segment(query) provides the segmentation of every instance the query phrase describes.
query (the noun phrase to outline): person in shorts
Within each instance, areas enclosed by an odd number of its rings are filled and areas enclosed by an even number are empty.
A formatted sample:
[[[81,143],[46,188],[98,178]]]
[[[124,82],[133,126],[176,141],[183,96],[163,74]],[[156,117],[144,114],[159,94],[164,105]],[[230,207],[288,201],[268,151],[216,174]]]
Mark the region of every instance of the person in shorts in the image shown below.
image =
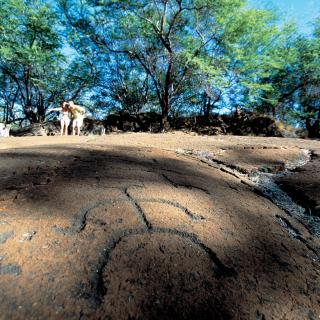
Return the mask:
[[[48,112],[52,112],[54,111],[59,112],[60,128],[60,135],[68,135],[68,128],[70,124],[71,120],[70,118],[71,114],[71,112],[69,108],[69,104],[67,102],[63,102],[59,108],[53,108],[48,110]]]
[[[72,115],[72,135],[80,135],[81,127],[82,127],[85,113],[85,109],[82,107],[78,105],[74,104],[75,103],[71,100],[72,101],[68,101],[70,111]]]

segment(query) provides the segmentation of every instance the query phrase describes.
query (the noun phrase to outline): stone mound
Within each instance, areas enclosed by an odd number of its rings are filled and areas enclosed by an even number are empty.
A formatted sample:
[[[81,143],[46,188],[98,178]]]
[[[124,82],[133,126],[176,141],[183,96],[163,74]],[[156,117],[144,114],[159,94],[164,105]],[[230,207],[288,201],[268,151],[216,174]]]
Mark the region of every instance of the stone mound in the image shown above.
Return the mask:
[[[303,136],[303,132],[293,128],[290,128],[270,117],[243,111],[225,115],[214,114],[207,117],[202,116],[169,118],[171,129],[176,130],[191,131],[203,135],[234,135],[249,136],[282,137],[299,137]],[[85,118],[83,127],[81,131],[82,135],[101,135],[112,132],[151,132],[155,133],[160,132],[161,115],[154,112],[149,112],[137,114],[130,114],[126,112],[115,113],[108,115],[106,119],[102,120],[97,120],[90,118]],[[16,136],[51,136],[60,134],[59,121],[55,120],[39,124],[34,124],[17,129],[11,130],[11,135]],[[71,125],[69,128],[69,134],[71,134]]]

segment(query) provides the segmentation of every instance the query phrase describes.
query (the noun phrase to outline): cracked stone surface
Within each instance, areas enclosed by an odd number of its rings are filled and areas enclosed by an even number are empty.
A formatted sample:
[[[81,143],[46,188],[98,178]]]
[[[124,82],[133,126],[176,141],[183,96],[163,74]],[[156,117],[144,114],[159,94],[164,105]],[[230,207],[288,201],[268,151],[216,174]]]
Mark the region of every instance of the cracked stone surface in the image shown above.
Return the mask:
[[[304,166],[296,169],[295,170],[294,174],[278,178],[277,181],[283,190],[296,199],[298,203],[305,207],[312,214],[320,218],[320,182],[319,178],[320,156],[320,150],[318,149],[316,150],[312,150],[311,161]]]
[[[0,140],[0,220],[7,222],[0,225],[0,247],[0,319],[237,319],[317,319],[320,315],[320,282],[319,239],[301,222],[285,212],[234,174],[177,151],[209,152],[217,163],[222,163],[229,168],[246,174],[254,171],[279,172],[290,162],[300,157],[303,149],[320,150],[320,142],[274,138],[232,137],[203,137],[177,133],[162,134],[113,134],[103,137],[42,137],[8,138]]]

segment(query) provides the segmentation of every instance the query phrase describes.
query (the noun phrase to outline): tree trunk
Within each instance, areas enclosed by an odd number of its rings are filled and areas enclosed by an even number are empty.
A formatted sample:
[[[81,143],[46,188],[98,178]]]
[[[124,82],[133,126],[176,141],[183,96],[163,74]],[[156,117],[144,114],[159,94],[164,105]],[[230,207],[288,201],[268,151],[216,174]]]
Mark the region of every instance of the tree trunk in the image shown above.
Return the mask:
[[[38,96],[37,101],[38,99],[37,108],[37,113],[39,122],[43,122],[45,119],[45,109],[44,100],[42,95],[40,91],[38,94]]]
[[[207,96],[206,97],[204,107],[204,121],[205,125],[209,125],[209,120],[211,109],[211,98]]]
[[[3,120],[4,118],[4,123],[8,123],[9,108],[8,103],[6,103],[4,109]]]
[[[32,106],[30,105],[31,106],[26,106],[24,109],[24,113],[26,117],[30,122],[31,124],[40,122],[38,120],[37,114],[32,110]]]
[[[162,114],[161,115],[161,119],[160,130],[163,132],[169,130],[170,126],[168,119],[169,110],[170,110],[169,98],[168,94],[166,97],[166,95],[162,98],[161,105],[161,110]]]
[[[312,119],[308,118],[306,120],[306,128],[308,132],[308,137],[311,138],[316,138],[320,137],[320,120],[318,119],[314,120],[313,124],[312,122]]]
[[[164,88],[160,105],[161,105],[162,113],[161,126],[160,128],[162,132],[167,131],[170,127],[170,125],[168,121],[168,116],[170,109],[170,91],[172,83],[173,58],[172,53],[173,52],[169,52],[168,66],[167,68],[165,81],[164,86]]]

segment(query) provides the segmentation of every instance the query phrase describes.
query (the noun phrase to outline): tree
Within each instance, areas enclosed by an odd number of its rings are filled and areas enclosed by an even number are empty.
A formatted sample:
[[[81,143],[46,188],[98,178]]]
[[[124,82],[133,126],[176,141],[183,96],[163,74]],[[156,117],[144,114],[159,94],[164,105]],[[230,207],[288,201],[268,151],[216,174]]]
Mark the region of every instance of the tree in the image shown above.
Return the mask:
[[[164,0],[160,1],[114,0],[93,1],[61,0],[60,4],[71,26],[79,32],[79,36],[88,39],[104,53],[114,53],[125,55],[127,59],[132,60],[143,68],[145,75],[149,77],[151,85],[157,96],[162,114],[162,129],[168,128],[168,116],[173,102],[177,97],[185,92],[185,84],[202,73],[209,73],[210,80],[218,77],[224,80],[228,74],[225,66],[230,63],[229,50],[237,47],[244,48],[242,35],[250,30],[252,37],[255,33],[256,17],[261,18],[257,11],[249,11],[244,7],[245,2],[241,0],[208,0],[204,1],[196,0]],[[267,19],[261,19],[259,32],[262,26],[269,27],[264,23]]]
[[[143,110],[151,100],[151,96],[149,93],[149,82],[148,75],[145,75],[142,70],[133,63],[116,55],[111,55],[108,60],[97,61],[99,68],[99,76],[97,76],[97,80],[93,90],[95,93],[93,97],[96,101],[97,105],[103,106],[111,112],[123,110],[133,114],[135,114]]]
[[[9,120],[8,115],[15,104],[21,107],[26,119],[31,123],[43,121],[45,117],[46,110],[48,106],[53,100],[56,93],[56,87],[62,72],[61,63],[63,59],[59,51],[61,44],[61,39],[55,28],[57,22],[57,18],[50,6],[40,1],[6,0],[0,0],[1,12],[0,27],[1,31],[0,42],[0,71],[2,80],[0,89],[3,100],[6,105],[6,120]]]
[[[315,25],[315,31],[313,37],[308,39],[300,38],[297,43],[298,55],[298,65],[299,67],[297,71],[298,79],[296,94],[296,100],[298,103],[300,108],[299,110],[301,118],[305,121],[305,125],[308,132],[309,138],[320,137],[320,18]]]
[[[290,123],[297,121],[307,129],[309,137],[314,137],[319,136],[319,120],[320,96],[319,92],[320,86],[320,41],[319,22],[317,22],[313,37],[308,37],[299,35],[294,28],[290,27],[282,32],[275,43],[268,48],[271,64],[265,76],[257,80],[271,88],[262,94],[257,102],[259,112],[266,112],[282,121],[286,121]]]

